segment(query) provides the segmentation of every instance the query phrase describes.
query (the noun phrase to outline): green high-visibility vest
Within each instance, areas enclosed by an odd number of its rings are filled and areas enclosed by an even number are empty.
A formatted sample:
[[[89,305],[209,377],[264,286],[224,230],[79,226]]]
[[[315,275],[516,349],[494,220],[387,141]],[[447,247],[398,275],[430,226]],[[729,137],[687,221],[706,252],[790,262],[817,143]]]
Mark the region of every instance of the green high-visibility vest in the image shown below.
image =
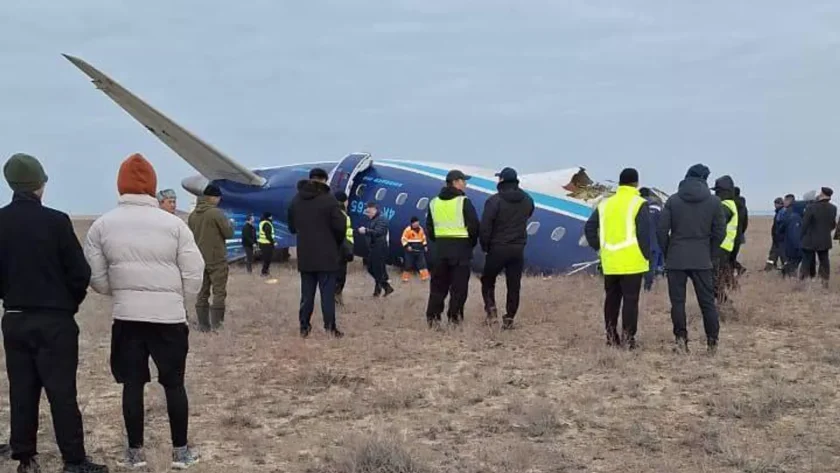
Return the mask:
[[[467,197],[463,196],[458,196],[449,200],[445,200],[435,197],[430,203],[430,211],[432,216],[434,228],[434,233],[436,238],[469,238],[468,230],[465,223],[463,213],[464,203]]]
[[[733,199],[722,200],[722,204],[731,210],[732,215],[727,223],[726,232],[726,237],[719,247],[731,253],[734,249],[735,242],[737,235],[739,219],[738,218],[737,207]]]
[[[622,275],[643,273],[649,271],[649,262],[642,253],[636,235],[635,219],[645,200],[639,196],[639,192],[636,188],[628,186],[619,186],[615,194],[598,205],[599,219],[600,259],[604,275]]]
[[[273,223],[267,220],[260,221],[259,228],[258,238],[257,242],[260,244],[273,244],[273,241],[268,239],[266,229],[266,225],[270,225],[272,229],[272,236],[276,235],[275,229]]]
[[[346,239],[352,244],[354,244],[354,238],[352,225],[350,217],[343,211],[341,212],[345,214],[346,220]]]

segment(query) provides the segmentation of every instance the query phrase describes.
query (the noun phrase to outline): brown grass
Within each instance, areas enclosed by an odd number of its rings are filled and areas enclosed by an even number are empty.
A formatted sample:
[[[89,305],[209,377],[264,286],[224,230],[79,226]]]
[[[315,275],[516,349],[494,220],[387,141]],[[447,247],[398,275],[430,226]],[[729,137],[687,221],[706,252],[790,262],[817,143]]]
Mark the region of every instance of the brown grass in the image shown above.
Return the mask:
[[[660,281],[652,294],[643,295],[638,352],[612,351],[603,344],[601,281],[589,277],[525,280],[517,331],[505,332],[483,326],[478,281],[473,277],[464,329],[435,333],[425,329],[426,284],[416,281],[397,287],[398,292],[386,300],[372,300],[370,279],[356,267],[350,277],[339,322],[348,335],[342,340],[329,339],[320,328],[320,313],[316,310],[313,336],[303,341],[297,335],[298,280],[292,268],[274,268],[281,284],[269,285],[237,268],[232,269],[225,331],[215,335],[192,333],[188,377],[191,406],[191,439],[204,457],[196,472],[421,473],[646,472],[723,473],[835,472],[840,464],[840,400],[837,395],[840,372],[840,322],[836,284],[828,292],[810,284],[790,283],[760,272],[767,249],[767,223],[755,221],[742,259],[750,269],[734,302],[739,316],[723,324],[718,357],[705,355],[699,311],[693,300],[689,305],[692,354],[680,357],[671,353],[672,339],[666,285]],[[108,365],[110,315],[108,299],[91,294],[78,317],[82,328],[79,393],[91,455],[113,464],[124,446],[119,387],[111,378]],[[170,450],[166,411],[160,387],[153,384],[147,390],[147,442],[152,471],[167,471]],[[46,399],[42,406],[40,449],[47,472],[59,466]],[[8,406],[4,403],[0,418],[7,422]],[[8,462],[0,470],[13,471]]]

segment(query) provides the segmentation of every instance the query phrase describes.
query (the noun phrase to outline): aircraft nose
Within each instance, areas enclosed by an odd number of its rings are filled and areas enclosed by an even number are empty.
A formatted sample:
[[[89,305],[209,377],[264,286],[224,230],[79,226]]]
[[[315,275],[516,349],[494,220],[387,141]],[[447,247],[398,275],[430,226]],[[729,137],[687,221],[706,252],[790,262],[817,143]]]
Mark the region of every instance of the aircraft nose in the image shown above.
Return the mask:
[[[183,179],[181,183],[183,188],[192,194],[196,196],[201,196],[209,182],[208,179],[201,175],[195,175]]]

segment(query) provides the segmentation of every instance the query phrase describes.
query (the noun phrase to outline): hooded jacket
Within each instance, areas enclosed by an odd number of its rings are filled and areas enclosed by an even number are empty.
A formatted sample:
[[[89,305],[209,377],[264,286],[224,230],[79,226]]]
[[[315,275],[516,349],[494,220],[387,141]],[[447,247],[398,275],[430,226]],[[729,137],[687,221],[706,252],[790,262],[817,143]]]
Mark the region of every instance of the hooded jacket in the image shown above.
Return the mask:
[[[796,261],[802,258],[802,247],[801,243],[802,225],[802,218],[805,212],[806,202],[802,201],[794,201],[789,208],[785,208],[782,212],[782,217],[777,226],[777,234],[784,249],[785,258]]]
[[[234,231],[230,223],[221,210],[204,196],[200,196],[197,200],[196,209],[188,216],[188,226],[194,235],[196,243],[207,267],[218,265],[227,264],[226,240],[234,237]]]
[[[290,233],[297,235],[297,253],[298,271],[303,272],[334,272],[339,270],[340,250],[346,235],[346,218],[328,185],[318,181],[304,179],[298,182],[297,187],[298,192],[292,200],[287,213],[287,223]]]
[[[533,214],[535,208],[533,200],[526,192],[520,189],[517,182],[502,182],[497,185],[498,192],[486,200],[481,220],[479,241],[482,249],[487,254],[494,250],[514,247],[519,248],[524,248],[527,242],[527,234],[526,230],[528,221]]]
[[[428,239],[434,243],[431,249],[434,257],[465,261],[471,261],[473,249],[478,242],[480,223],[476,210],[471,201],[467,198],[464,202],[463,209],[464,222],[468,231],[468,239],[436,238],[433,218],[431,210],[427,213],[426,222],[426,230]],[[441,190],[437,197],[443,200],[450,200],[460,196],[465,196],[464,192],[453,187],[445,186]]]
[[[41,200],[32,192],[14,192],[11,203],[0,210],[0,297],[6,310],[39,311],[50,311],[73,316],[86,296],[91,273],[70,219],[66,214],[42,205]]]
[[[184,296],[198,294],[202,284],[204,268],[204,261],[192,233],[182,219],[158,208],[157,199],[147,194],[127,194],[120,196],[117,207],[96,220],[88,232],[83,250],[92,270],[91,286],[97,293],[113,296],[113,318],[120,320],[169,324],[186,323]]]
[[[719,198],[721,202],[721,209],[723,213],[725,223],[729,222],[733,214],[730,208],[723,204],[723,201],[728,200],[732,200],[735,204],[739,219],[741,218],[741,212],[738,212],[738,198],[735,194],[734,186],[734,182],[730,176],[726,175],[716,179],[714,188],[715,196]],[[719,245],[713,249],[717,253],[725,251]],[[739,220],[738,231],[737,235],[740,235],[742,226]]]
[[[827,200],[819,200],[806,207],[802,221],[802,226],[801,245],[803,250],[816,251],[826,251],[832,248],[832,237],[831,232],[835,229],[837,216],[837,208]]]
[[[712,270],[712,249],[719,248],[725,237],[726,227],[721,201],[718,197],[712,195],[704,177],[698,177],[698,174],[708,175],[707,168],[701,173],[693,167],[685,179],[680,182],[677,193],[667,200],[662,211],[657,231],[657,238],[665,256],[667,270]]]

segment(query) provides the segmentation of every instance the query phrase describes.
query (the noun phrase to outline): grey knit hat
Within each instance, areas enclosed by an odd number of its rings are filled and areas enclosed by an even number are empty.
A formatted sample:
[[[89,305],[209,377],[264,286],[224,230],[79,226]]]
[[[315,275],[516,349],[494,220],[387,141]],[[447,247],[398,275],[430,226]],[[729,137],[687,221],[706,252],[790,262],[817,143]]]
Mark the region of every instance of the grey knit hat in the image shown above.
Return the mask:
[[[16,192],[33,192],[41,188],[48,181],[48,177],[45,172],[41,164],[35,157],[23,153],[19,153],[12,156],[5,164],[3,169],[5,178],[12,190]]]

